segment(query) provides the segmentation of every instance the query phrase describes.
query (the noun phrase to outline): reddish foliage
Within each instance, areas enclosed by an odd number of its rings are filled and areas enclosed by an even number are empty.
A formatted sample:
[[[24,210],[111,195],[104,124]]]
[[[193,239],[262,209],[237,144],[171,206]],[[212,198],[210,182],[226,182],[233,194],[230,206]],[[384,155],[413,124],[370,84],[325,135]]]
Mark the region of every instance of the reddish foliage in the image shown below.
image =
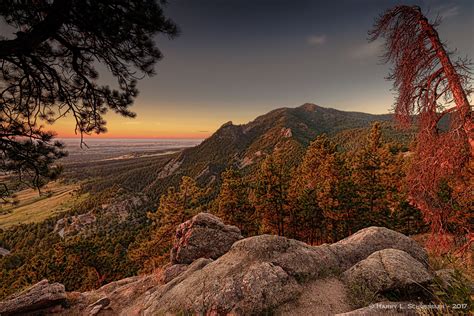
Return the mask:
[[[421,209],[426,220],[431,224],[432,232],[442,235],[448,231],[449,227],[455,226],[456,233],[469,234],[469,210],[464,209],[471,203],[462,204],[454,200],[456,194],[467,195],[472,194],[472,184],[465,180],[467,174],[473,170],[470,164],[474,151],[472,110],[468,100],[471,89],[470,84],[470,61],[461,58],[453,63],[435,28],[439,22],[430,23],[417,6],[398,6],[387,11],[376,20],[373,30],[369,32],[372,41],[383,36],[386,45],[385,62],[392,62],[394,66],[388,78],[393,81],[398,94],[394,108],[397,119],[402,123],[409,124],[413,118],[417,118],[420,130],[418,135],[413,162],[407,178],[411,202]],[[440,121],[444,118],[449,118],[449,127],[443,131],[440,127]],[[445,244],[442,237],[435,242],[439,245]]]

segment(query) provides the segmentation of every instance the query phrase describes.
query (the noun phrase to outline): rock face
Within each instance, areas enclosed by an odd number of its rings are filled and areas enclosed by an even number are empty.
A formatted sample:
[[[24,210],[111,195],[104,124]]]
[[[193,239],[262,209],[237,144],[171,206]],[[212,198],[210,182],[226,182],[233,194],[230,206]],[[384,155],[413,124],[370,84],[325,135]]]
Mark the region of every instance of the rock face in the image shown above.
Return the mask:
[[[239,241],[223,256],[184,278],[180,277],[174,280],[165,289],[154,292],[145,302],[144,315],[154,315],[167,312],[192,311],[202,312],[211,311],[224,314],[232,312],[238,314],[264,313],[273,307],[297,297],[300,292],[301,288],[295,278],[289,275],[283,266],[287,265],[297,273],[300,267],[292,266],[287,262],[286,258],[282,258],[280,265],[276,262],[287,251],[304,253],[304,249],[309,246],[297,241],[275,236],[264,235]],[[317,254],[314,254],[313,260],[318,260]]]
[[[107,200],[107,202],[95,208],[87,213],[83,214],[68,216],[58,220],[55,225],[54,232],[58,234],[61,238],[66,238],[72,236],[81,234],[84,235],[97,228],[95,223],[100,220],[100,225],[103,229],[104,222],[113,227],[117,223],[122,223],[128,220],[134,220],[129,218],[130,213],[144,204],[148,200],[145,196],[137,194],[132,196],[125,194],[121,195],[119,194],[118,196]]]
[[[165,284],[176,278],[187,270],[188,266],[187,264],[175,264],[169,266],[165,268],[161,274],[161,281]]]
[[[91,213],[88,213],[75,216],[69,216],[61,219],[57,221],[54,230],[61,238],[76,234],[82,230],[87,226],[90,225],[96,221],[95,215]]]
[[[113,200],[108,204],[103,204],[101,208],[102,208],[101,212],[111,215],[115,219],[116,219],[120,222],[126,221],[130,211],[138,208],[144,204],[147,200],[146,196],[140,195],[142,196],[131,196],[121,197]]]
[[[240,231],[236,226],[224,225],[220,219],[213,215],[208,213],[199,213],[190,220],[185,222],[177,227],[175,239],[171,253],[171,262],[175,264],[188,264],[199,258],[208,258],[215,259],[223,255],[229,250],[233,243],[242,238]]]
[[[162,172],[161,170],[157,176],[157,179],[162,179],[167,177],[171,175],[182,165],[182,161],[178,160],[173,160],[171,161],[163,167]]]
[[[398,290],[404,292],[403,294],[409,294],[423,291],[425,285],[433,280],[433,276],[428,271],[423,264],[404,251],[396,249],[386,249],[375,252],[343,273],[344,276],[350,284],[362,284],[378,294],[392,290]]]
[[[219,314],[232,313],[237,315],[264,314],[275,310],[299,297],[302,293],[307,291],[310,281],[327,277],[342,271],[359,257],[365,258],[377,250],[387,248],[402,248],[424,259],[427,255],[422,248],[405,236],[383,228],[372,227],[363,230],[351,237],[335,244],[313,247],[298,241],[276,236],[264,235],[248,238],[236,242],[226,254],[185,278],[181,278],[164,290],[158,290],[144,301],[144,315],[151,315],[169,312],[194,311],[200,313],[212,311]],[[413,259],[415,262],[425,270],[424,264]],[[407,264],[404,260],[399,264]]]
[[[202,212],[178,227],[171,255],[171,262],[157,273],[129,278],[111,283],[91,292],[68,294],[68,309],[61,311],[59,315],[168,315],[175,314],[238,315],[299,315],[347,313],[352,311],[351,283],[362,282],[382,295],[385,291],[392,290],[410,292],[415,284],[427,284],[433,277],[427,267],[427,254],[419,245],[408,237],[385,228],[375,227],[366,228],[347,238],[331,245],[311,246],[299,241],[271,235],[262,235],[242,239],[240,232],[236,227],[224,225],[217,217]],[[357,310],[352,315],[360,314],[365,310]],[[6,301],[1,306],[12,305]],[[22,293],[16,299],[28,294]]]
[[[57,283],[49,284],[48,280],[43,280],[26,290],[20,293],[10,297],[7,300],[0,302],[0,315],[16,315],[33,311],[45,310],[52,307],[60,304],[66,300],[66,294],[64,285]]]

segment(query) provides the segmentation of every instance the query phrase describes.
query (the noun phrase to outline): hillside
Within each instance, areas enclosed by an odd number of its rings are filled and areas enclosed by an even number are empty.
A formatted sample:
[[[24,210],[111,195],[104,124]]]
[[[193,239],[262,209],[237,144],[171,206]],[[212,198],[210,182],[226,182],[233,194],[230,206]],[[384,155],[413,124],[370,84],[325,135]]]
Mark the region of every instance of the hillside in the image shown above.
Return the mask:
[[[307,103],[295,108],[280,108],[258,117],[247,124],[235,125],[230,121],[224,124],[212,135],[197,146],[185,149],[180,153],[158,158],[150,158],[146,161],[128,164],[126,160],[120,162],[121,167],[108,169],[103,163],[103,176],[95,180],[90,188],[95,190],[104,188],[111,183],[121,185],[128,189],[147,192],[157,198],[169,185],[176,185],[183,175],[194,177],[203,185],[208,185],[219,180],[220,173],[232,164],[248,174],[264,156],[274,150],[282,149],[290,160],[298,160],[306,147],[317,135],[325,133],[332,137],[337,138],[338,143],[354,142],[351,131],[360,132],[367,131],[373,121],[386,122],[384,126],[385,134],[391,135],[395,130],[390,122],[393,115],[378,115],[356,112],[347,112]],[[407,139],[406,132],[397,132]]]
[[[398,130],[392,120],[392,115],[378,115],[356,112],[347,112],[307,103],[295,108],[280,108],[260,116],[247,124],[235,125],[231,122],[225,123],[212,135],[199,145],[181,150],[176,153],[158,152],[159,155],[136,155],[136,157],[119,159],[107,159],[94,153],[93,161],[84,157],[76,155],[64,162],[63,182],[69,185],[81,185],[83,193],[99,193],[114,187],[121,188],[132,193],[146,193],[149,197],[148,208],[155,209],[161,195],[168,187],[177,185],[182,176],[190,176],[197,179],[200,185],[209,186],[216,184],[213,189],[218,189],[221,173],[230,166],[234,166],[242,170],[243,174],[250,174],[266,154],[281,149],[290,161],[297,163],[302,156],[306,147],[319,134],[326,133],[338,144],[341,150],[349,150],[360,146],[368,134],[371,123],[376,121],[383,122],[382,129],[384,139],[390,142],[396,140],[407,146],[412,138],[412,132]],[[56,202],[55,196],[42,198],[42,204],[51,209],[55,208]],[[7,215],[0,215],[0,228],[4,220]],[[53,214],[51,210],[44,214]],[[20,220],[15,223],[27,223]],[[16,214],[9,214],[11,219]],[[17,205],[14,210],[21,206]]]

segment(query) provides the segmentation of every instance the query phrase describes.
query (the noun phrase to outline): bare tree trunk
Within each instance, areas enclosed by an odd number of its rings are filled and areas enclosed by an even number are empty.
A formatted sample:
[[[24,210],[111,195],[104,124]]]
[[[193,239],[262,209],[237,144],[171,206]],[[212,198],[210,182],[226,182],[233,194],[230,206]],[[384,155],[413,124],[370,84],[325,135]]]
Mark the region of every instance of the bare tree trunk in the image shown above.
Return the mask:
[[[471,156],[474,156],[474,143],[473,134],[474,124],[471,115],[471,106],[468,101],[467,96],[463,88],[458,75],[452,63],[441,42],[437,32],[424,16],[423,17],[420,12],[420,18],[419,22],[422,28],[427,34],[434,49],[440,61],[447,79],[455,103],[460,116],[463,120],[463,127],[469,141],[471,152]]]

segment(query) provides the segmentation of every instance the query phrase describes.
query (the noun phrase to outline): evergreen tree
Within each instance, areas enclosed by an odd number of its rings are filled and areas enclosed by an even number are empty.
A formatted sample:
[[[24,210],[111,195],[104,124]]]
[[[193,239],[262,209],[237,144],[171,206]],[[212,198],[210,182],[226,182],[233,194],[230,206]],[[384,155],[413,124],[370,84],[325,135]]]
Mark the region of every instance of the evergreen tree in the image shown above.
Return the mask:
[[[169,187],[167,193],[161,197],[159,207],[156,213],[151,213],[149,217],[154,220],[155,224],[161,227],[166,227],[171,225],[170,229],[173,230],[176,226],[198,213],[203,202],[203,198],[205,197],[206,190],[199,187],[194,179],[184,176],[181,180],[178,190],[174,187]]]
[[[332,239],[335,241],[348,236],[357,230],[357,228],[355,224],[358,219],[357,187],[353,180],[352,176],[350,158],[347,153],[337,153],[337,172],[338,179],[336,191],[336,195],[338,203],[336,211],[337,226],[333,234],[334,238]]]
[[[405,200],[406,201],[402,201],[397,209],[393,214],[394,222],[394,229],[406,235],[412,235],[421,233],[426,231],[427,227],[423,220],[423,216],[420,210],[415,207],[409,203]]]
[[[161,265],[168,260],[168,258],[175,232],[176,227],[201,211],[208,193],[206,189],[199,187],[194,179],[184,176],[181,180],[178,190],[174,187],[169,187],[167,193],[161,196],[159,206],[157,211],[153,213],[148,213],[148,217],[153,221],[154,230],[151,234],[151,239],[143,243],[139,248],[134,250],[130,255],[133,261],[138,262],[143,262],[144,271],[150,271]]]
[[[359,220],[356,225],[357,229],[367,226],[373,225],[384,226],[390,226],[389,218],[390,212],[394,210],[400,201],[399,193],[401,189],[401,182],[403,177],[401,161],[400,157],[390,151],[390,147],[382,142],[380,126],[380,123],[374,123],[365,146],[353,154],[354,157],[352,174],[354,183],[357,187],[358,204],[359,212],[358,216]]]
[[[288,217],[288,191],[290,179],[290,169],[283,159],[280,153],[275,152],[266,157],[263,161],[257,175],[257,184],[254,193],[254,204],[262,220],[262,231],[269,232],[284,236],[286,232],[285,228]]]
[[[243,235],[246,236],[257,233],[258,227],[258,223],[255,212],[255,208],[251,203],[249,199],[249,185],[245,181],[239,171],[233,168],[230,168],[222,173],[222,183],[219,194],[217,198],[217,215],[226,222],[237,226],[241,230]]]
[[[333,191],[337,176],[335,168],[336,156],[336,150],[334,146],[324,134],[311,143],[306,152],[301,164],[297,169],[291,183],[290,195],[292,203],[291,227],[295,230],[299,227],[303,228],[299,235],[303,237],[310,244],[317,241],[322,241],[328,222],[326,217],[331,212],[333,208],[337,206],[337,202],[334,198]]]
[[[14,0],[0,1],[0,15],[2,19],[2,32],[7,24],[14,36],[0,38],[0,87],[2,102],[0,108],[0,173],[13,176],[23,183],[39,189],[48,181],[57,177],[59,170],[56,161],[64,156],[63,145],[54,140],[54,134],[44,127],[43,123],[53,123],[67,115],[75,119],[75,132],[79,134],[104,133],[106,129],[105,113],[111,111],[126,117],[136,117],[130,108],[138,94],[137,80],[155,73],[154,66],[163,57],[154,40],[155,36],[162,34],[171,38],[178,34],[178,28],[164,13],[165,1],[136,0],[132,1],[102,0],[89,1],[53,0],[19,1]],[[15,188],[7,177],[0,180],[0,199],[8,201]],[[113,88],[98,81],[100,74],[108,72],[116,80],[117,86]]]

